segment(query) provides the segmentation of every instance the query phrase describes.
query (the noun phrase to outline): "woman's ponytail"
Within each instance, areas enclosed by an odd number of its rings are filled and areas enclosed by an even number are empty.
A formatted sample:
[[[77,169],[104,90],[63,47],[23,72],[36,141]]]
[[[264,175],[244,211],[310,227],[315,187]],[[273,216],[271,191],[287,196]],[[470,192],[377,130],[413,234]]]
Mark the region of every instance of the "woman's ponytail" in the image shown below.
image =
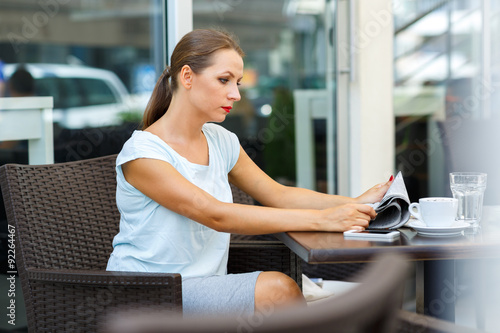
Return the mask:
[[[143,118],[143,130],[148,127],[164,115],[168,108],[170,104],[172,97],[172,88],[170,82],[171,74],[170,72],[171,70],[169,66],[167,66],[160,77],[155,86],[149,101],[146,107]]]

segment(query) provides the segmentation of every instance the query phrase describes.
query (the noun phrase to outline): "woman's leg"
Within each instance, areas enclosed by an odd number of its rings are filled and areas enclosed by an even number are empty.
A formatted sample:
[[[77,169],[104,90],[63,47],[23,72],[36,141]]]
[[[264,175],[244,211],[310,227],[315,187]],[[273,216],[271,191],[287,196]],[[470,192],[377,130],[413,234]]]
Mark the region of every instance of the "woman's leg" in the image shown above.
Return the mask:
[[[256,282],[261,272],[256,270],[256,272],[203,277],[184,278],[182,284],[183,312],[183,316],[212,315],[241,315],[245,316],[254,314],[255,305],[255,292]]]
[[[306,302],[300,289],[296,282],[288,276],[280,272],[269,271],[269,272],[261,272],[257,279],[255,289],[255,311],[260,312],[269,311],[270,308],[273,309],[283,308],[294,305],[306,305]]]

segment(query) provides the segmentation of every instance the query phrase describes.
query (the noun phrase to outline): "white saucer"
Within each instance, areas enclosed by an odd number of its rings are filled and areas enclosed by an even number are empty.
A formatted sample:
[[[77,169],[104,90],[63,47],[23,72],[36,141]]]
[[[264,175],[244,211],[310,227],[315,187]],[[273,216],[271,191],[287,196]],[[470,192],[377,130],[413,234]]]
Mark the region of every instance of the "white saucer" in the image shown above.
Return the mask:
[[[468,223],[458,221],[450,227],[428,227],[422,222],[418,220],[413,220],[407,224],[416,231],[420,235],[430,237],[450,237],[462,235],[462,231],[470,226]]]

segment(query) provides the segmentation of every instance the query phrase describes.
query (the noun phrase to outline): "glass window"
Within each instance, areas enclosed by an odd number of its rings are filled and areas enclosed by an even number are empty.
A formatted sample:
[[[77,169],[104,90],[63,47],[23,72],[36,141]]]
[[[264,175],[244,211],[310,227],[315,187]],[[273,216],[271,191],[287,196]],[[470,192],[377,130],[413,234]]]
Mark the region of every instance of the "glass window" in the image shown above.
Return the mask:
[[[79,79],[71,78],[61,78],[57,79],[59,87],[60,94],[60,107],[65,109],[81,107],[86,105],[86,97],[79,84]],[[53,107],[57,109],[56,105]]]
[[[35,95],[54,97],[55,147],[64,151],[55,153],[56,162],[66,161],[68,155],[73,159],[96,157],[103,152],[110,153],[119,151],[121,145],[113,141],[113,150],[94,147],[91,154],[73,154],[67,152],[68,132],[75,137],[77,132],[92,128],[102,131],[124,131],[129,134],[119,135],[124,140],[139,123],[156,80],[163,69],[164,38],[163,33],[163,0],[45,1],[23,0],[21,5],[19,0],[1,0],[0,5],[0,60],[4,63],[3,74],[7,81],[20,64],[31,73],[35,82]],[[103,116],[96,122],[95,113]],[[114,106],[106,109],[101,106],[110,104]],[[9,97],[9,90],[0,93]],[[109,142],[104,141],[98,146],[106,146]]]
[[[294,183],[296,178],[295,159],[295,140],[293,91],[297,89],[316,89],[325,88],[326,84],[325,70],[326,66],[325,26],[324,15],[325,1],[273,1],[263,0],[241,1],[223,1],[193,0],[193,28],[207,28],[220,27],[236,35],[245,54],[245,69],[241,89],[242,100],[236,104],[222,125],[237,134],[250,157],[273,178],[284,183]],[[326,164],[325,153],[325,128],[323,120],[317,120],[315,126],[315,131],[318,189],[325,191]]]
[[[452,171],[491,171],[489,175],[496,177],[492,166],[497,164],[489,152],[482,149],[495,140],[500,116],[497,110],[499,72],[498,61],[499,9],[498,1],[453,0],[449,1],[430,0],[424,1],[403,0],[398,2],[395,12],[395,101],[397,155],[396,159],[397,167],[406,174],[410,197],[414,200],[427,196],[451,196],[448,174]],[[500,196],[492,191],[485,194],[485,203],[492,199],[500,202]]]
[[[164,37],[163,32],[163,0],[91,0],[73,1],[1,0],[0,6],[0,77],[7,81],[20,64],[27,68],[35,82],[35,95],[54,97],[54,154],[55,162],[71,161],[118,153],[134,129],[138,127],[148,100],[158,76],[163,70]],[[0,165],[7,163],[28,163],[26,142],[2,144],[0,141]],[[0,234],[6,226],[3,203],[0,199]],[[9,96],[8,84],[0,85],[0,97]]]
[[[54,108],[66,108],[65,104],[62,99],[63,92],[64,86],[59,86],[60,80],[54,77],[50,78],[42,78],[35,81],[35,94],[38,96],[52,96],[54,101]]]
[[[80,87],[83,95],[85,99],[85,106],[117,103],[118,101],[108,84],[102,80],[92,79],[75,79],[75,81]]]

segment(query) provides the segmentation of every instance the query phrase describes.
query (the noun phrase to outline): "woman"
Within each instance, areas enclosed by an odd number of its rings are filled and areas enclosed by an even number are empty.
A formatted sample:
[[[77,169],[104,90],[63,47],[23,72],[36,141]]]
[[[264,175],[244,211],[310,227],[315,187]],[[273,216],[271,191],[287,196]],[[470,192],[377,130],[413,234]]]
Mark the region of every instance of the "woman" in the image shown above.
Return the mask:
[[[180,40],[171,57],[171,67],[166,68],[156,85],[144,115],[143,131],[135,131],[123,148],[117,159],[117,204],[121,214],[120,231],[113,241],[114,250],[109,260],[108,270],[159,272],[179,272],[183,278],[183,310],[184,314],[235,312],[239,314],[251,314],[271,305],[285,305],[305,303],[300,289],[290,277],[278,272],[258,272],[226,275],[226,268],[230,233],[257,234],[307,230],[340,231],[365,228],[376,215],[373,209],[364,203],[380,201],[391,182],[377,185],[357,198],[352,198],[323,194],[308,190],[283,186],[273,180],[256,166],[241,147],[236,136],[218,125],[208,122],[222,122],[240,97],[238,86],[243,74],[243,52],[229,34],[213,30],[194,30]],[[266,207],[233,204],[231,191],[228,181],[245,191]]]

